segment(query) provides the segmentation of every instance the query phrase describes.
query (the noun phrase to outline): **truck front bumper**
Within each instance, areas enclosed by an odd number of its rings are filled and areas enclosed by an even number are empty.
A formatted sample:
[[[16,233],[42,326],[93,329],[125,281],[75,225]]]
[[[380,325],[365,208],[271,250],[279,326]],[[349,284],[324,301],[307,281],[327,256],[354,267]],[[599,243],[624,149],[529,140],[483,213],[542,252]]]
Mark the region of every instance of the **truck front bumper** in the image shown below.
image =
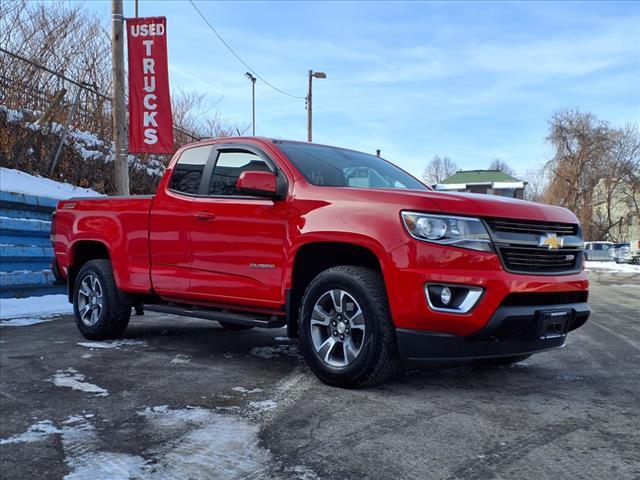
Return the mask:
[[[401,357],[412,360],[439,360],[492,358],[524,355],[563,347],[568,332],[582,326],[587,320],[591,311],[586,302],[551,305],[503,306],[498,308],[484,327],[480,330],[468,336],[429,331],[398,328],[396,334]]]

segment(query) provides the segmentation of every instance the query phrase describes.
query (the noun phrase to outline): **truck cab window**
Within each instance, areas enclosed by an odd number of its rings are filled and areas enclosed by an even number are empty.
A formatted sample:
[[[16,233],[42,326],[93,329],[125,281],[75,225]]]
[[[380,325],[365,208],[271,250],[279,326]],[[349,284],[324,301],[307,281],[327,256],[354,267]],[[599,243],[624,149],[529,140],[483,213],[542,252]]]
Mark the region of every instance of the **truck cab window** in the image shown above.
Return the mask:
[[[210,145],[207,146],[197,147],[186,150],[182,153],[178,161],[174,167],[169,187],[172,190],[193,195],[198,194],[204,168],[211,153],[214,147]]]
[[[236,184],[238,179],[242,172],[247,171],[270,171],[268,165],[257,155],[250,152],[242,151],[222,151],[219,155],[213,173],[209,190],[209,195],[238,195]]]

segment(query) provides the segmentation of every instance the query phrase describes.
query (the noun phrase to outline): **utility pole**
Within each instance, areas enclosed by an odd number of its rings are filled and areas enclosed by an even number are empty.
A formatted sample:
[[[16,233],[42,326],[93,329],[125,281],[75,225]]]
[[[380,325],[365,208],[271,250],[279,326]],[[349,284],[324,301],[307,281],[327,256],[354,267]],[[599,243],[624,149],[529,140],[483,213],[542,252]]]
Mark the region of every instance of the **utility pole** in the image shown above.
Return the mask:
[[[113,135],[115,155],[114,161],[116,194],[121,195],[129,195],[129,183],[127,133],[125,95],[124,64],[124,33],[123,0],[112,0],[112,107]]]
[[[245,75],[252,83],[252,135],[254,136],[256,135],[255,124],[255,89],[256,77],[251,74],[250,72],[246,72]]]
[[[308,142],[312,142],[312,80],[314,77],[320,79],[326,78],[326,73],[322,72],[315,72],[312,70],[308,70],[308,94],[306,98],[307,104],[307,136]]]

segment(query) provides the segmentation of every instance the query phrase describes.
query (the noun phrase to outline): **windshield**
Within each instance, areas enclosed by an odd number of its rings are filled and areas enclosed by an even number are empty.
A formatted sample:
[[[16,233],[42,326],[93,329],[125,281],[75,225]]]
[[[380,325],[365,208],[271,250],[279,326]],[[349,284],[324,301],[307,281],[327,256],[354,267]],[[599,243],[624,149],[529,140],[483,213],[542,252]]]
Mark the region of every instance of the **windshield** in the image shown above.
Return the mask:
[[[302,143],[290,142],[277,142],[280,148],[310,184],[320,186],[394,189],[412,189],[429,190],[426,186],[410,175],[394,165],[378,157],[360,152],[333,147]]]

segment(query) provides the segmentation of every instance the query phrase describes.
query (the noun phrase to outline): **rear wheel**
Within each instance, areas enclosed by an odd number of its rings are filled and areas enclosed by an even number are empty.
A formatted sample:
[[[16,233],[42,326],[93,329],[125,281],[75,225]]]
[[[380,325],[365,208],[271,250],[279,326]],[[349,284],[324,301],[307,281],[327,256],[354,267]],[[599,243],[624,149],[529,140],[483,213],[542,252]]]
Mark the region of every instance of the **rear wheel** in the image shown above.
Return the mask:
[[[398,358],[395,331],[392,323],[384,284],[380,274],[367,268],[356,266],[337,266],[324,271],[311,282],[303,296],[299,319],[300,325],[300,340],[304,357],[312,371],[324,382],[331,385],[350,388],[374,385],[386,381],[397,368]]]
[[[122,336],[129,322],[131,311],[131,306],[124,302],[116,286],[111,263],[107,260],[91,260],[83,265],[74,283],[74,289],[73,302],[75,319],[79,330],[85,338],[95,340],[118,338]]]
[[[235,323],[220,321],[219,323],[225,330],[234,331],[241,331],[248,330],[254,328],[253,326],[237,324]]]

